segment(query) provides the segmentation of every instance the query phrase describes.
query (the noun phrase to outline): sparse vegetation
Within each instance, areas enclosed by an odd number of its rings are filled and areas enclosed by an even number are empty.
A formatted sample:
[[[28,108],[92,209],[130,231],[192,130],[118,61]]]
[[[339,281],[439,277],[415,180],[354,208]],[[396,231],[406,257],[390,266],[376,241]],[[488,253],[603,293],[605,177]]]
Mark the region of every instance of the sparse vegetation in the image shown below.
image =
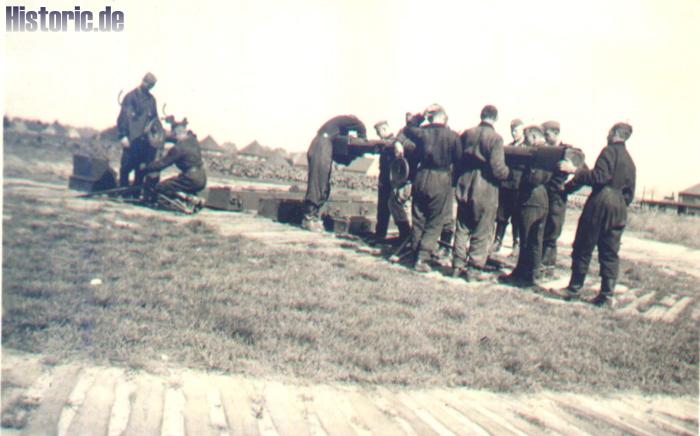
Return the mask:
[[[629,230],[643,233],[653,239],[664,242],[670,242],[695,248],[700,248],[700,217],[688,215],[680,215],[670,212],[655,210],[633,210],[629,212],[627,228]]]

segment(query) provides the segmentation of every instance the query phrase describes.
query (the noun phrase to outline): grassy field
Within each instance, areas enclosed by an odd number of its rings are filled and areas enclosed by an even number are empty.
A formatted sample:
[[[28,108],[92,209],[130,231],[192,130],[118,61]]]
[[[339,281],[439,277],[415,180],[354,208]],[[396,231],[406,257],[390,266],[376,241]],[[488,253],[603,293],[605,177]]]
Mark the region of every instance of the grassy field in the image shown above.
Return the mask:
[[[630,210],[628,217],[627,229],[631,231],[639,232],[652,239],[665,242],[670,242],[695,248],[700,248],[700,217],[696,216],[684,215],[655,210]]]
[[[165,363],[236,373],[301,377],[308,380],[434,386],[459,385],[503,391],[529,391],[545,389],[601,392],[622,389],[684,394],[698,394],[698,328],[687,314],[672,325],[616,316],[584,305],[549,305],[530,292],[494,286],[472,289],[448,286],[406,271],[391,269],[370,271],[342,256],[330,258],[311,249],[307,254],[281,249],[273,249],[240,237],[223,237],[197,218],[179,225],[154,217],[125,215],[100,206],[97,210],[75,210],[59,203],[52,207],[28,196],[6,193],[4,200],[3,257],[3,345],[46,354],[53,361],[82,358],[131,367],[157,370]],[[657,273],[658,287],[691,287],[695,284]],[[641,270],[625,265],[625,279]],[[90,285],[97,278],[101,285]]]

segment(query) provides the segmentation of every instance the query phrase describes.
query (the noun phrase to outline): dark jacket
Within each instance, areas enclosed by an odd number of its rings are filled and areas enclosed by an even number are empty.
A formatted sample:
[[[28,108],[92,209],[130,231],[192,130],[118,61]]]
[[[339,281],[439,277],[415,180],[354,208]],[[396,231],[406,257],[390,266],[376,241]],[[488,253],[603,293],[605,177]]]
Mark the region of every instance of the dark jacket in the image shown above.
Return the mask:
[[[548,208],[549,199],[547,190],[545,186],[550,180],[552,176],[552,172],[540,169],[527,168],[523,173],[520,184],[518,199],[520,204],[523,208],[527,206],[532,207]]]
[[[509,178],[501,182],[500,189],[504,190],[508,190],[517,191],[519,187],[523,172],[522,169],[516,167],[514,168],[510,168],[510,174]],[[525,147],[524,141],[517,143],[514,141],[507,145],[510,147]]]
[[[445,125],[437,124],[431,124],[425,127],[418,127],[407,125],[399,137],[399,141],[403,142],[400,137],[404,136],[410,141],[405,141],[406,150],[410,152],[417,163],[418,171],[425,169],[451,171],[453,165],[458,161],[461,156],[461,144],[458,134]]]
[[[169,150],[165,156],[147,165],[146,171],[160,171],[174,164],[182,173],[186,174],[194,170],[199,170],[203,168],[203,162],[201,156],[201,150],[196,138],[194,135],[189,135],[186,139],[176,142],[173,147]]]
[[[146,127],[149,121],[158,118],[156,103],[154,96],[141,87],[137,87],[126,95],[122,101],[121,108],[117,122],[117,126],[119,138],[126,137],[131,141],[140,137],[145,133]]]
[[[547,190],[549,194],[558,194],[566,199],[567,193],[565,190],[565,184],[569,174],[559,171],[560,170],[555,170],[546,185]],[[572,148],[572,145],[562,143],[556,146],[558,147],[567,148]]]
[[[393,134],[391,137],[386,140],[388,144],[392,144],[384,147],[382,149],[379,156],[379,168],[378,185],[384,187],[390,187],[390,170],[391,164],[395,159],[395,149],[393,146],[393,141],[396,139]]]
[[[457,165],[457,176],[461,175],[467,172],[478,172],[483,180],[494,187],[498,187],[500,182],[508,179],[510,171],[505,163],[502,138],[489,123],[482,122],[477,126],[467,130],[461,135],[461,145],[462,149],[461,158]]]
[[[631,157],[626,148],[625,143],[619,142],[610,144],[603,149],[597,159],[593,169],[583,168],[579,169],[571,183],[576,185],[583,184],[592,186],[591,198],[597,195],[606,188],[608,188],[620,193],[627,207],[633,201],[635,192],[636,176],[636,167]]]
[[[353,130],[357,132],[359,138],[367,138],[366,128],[363,122],[353,115],[342,115],[332,118],[324,123],[318,131],[319,135],[325,134],[332,138],[337,135],[347,135],[349,131]]]

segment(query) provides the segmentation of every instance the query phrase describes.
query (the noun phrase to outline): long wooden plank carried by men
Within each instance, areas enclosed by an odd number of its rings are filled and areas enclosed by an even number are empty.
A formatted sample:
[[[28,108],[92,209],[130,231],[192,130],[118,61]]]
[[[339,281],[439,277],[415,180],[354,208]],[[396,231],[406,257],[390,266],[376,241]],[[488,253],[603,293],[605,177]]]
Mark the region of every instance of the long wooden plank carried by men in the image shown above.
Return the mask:
[[[528,167],[550,171],[556,170],[558,163],[562,160],[567,159],[571,161],[577,169],[581,167],[585,164],[585,155],[582,150],[572,147],[557,147],[549,146],[521,147],[505,146],[504,150],[506,165],[512,168],[524,168]]]

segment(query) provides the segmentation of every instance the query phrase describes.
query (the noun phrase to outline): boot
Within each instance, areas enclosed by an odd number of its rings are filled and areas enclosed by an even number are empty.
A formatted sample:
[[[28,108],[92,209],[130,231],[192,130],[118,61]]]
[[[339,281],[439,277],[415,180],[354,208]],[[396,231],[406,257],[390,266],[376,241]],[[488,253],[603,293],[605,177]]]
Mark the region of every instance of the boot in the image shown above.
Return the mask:
[[[467,282],[471,281],[470,280],[469,276],[468,269],[462,266],[453,266],[451,274],[453,278],[462,278]]]
[[[424,273],[429,272],[433,269],[428,265],[428,263],[421,259],[417,259],[414,265],[414,271]]]
[[[564,294],[562,297],[565,301],[573,300],[578,298],[578,293],[584,285],[585,279],[585,274],[581,274],[581,273],[573,270],[568,286],[563,290]]]
[[[524,288],[531,287],[535,286],[535,282],[533,278],[529,277],[526,277],[514,269],[510,274],[502,275],[498,277],[498,282],[504,284],[512,286]]]
[[[602,278],[601,281],[601,288],[600,292],[601,294],[605,294],[610,297],[612,297],[616,283],[616,279],[612,278]]]
[[[599,293],[592,301],[591,299],[591,304],[599,307],[607,305],[612,306],[613,301],[612,298],[616,282],[616,279],[603,277],[601,280],[601,288]]]
[[[556,265],[556,247],[544,247],[542,257],[542,265],[547,267]]]

